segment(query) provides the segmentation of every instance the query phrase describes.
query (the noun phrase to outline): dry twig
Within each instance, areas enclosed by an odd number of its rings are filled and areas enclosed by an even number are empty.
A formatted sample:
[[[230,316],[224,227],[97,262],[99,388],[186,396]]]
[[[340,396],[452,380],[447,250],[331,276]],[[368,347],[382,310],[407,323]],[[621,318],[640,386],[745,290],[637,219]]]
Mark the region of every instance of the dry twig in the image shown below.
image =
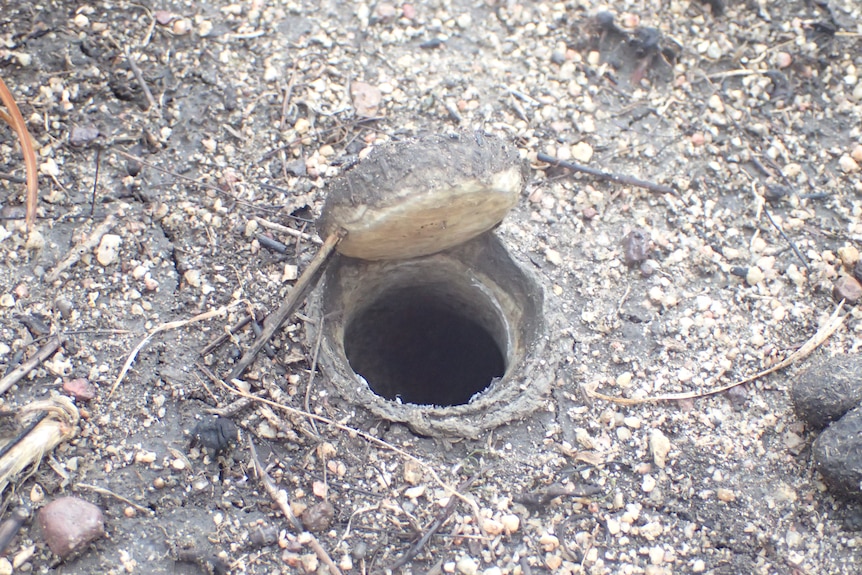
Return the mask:
[[[236,301],[230,304],[211,311],[200,314],[188,319],[165,323],[160,325],[155,328],[135,346],[123,366],[107,397],[111,397],[131,367],[142,348],[158,333],[168,331],[224,314],[231,309],[243,302]]]
[[[18,136],[21,146],[25,164],[27,188],[26,199],[26,226],[31,230],[35,222],[38,197],[38,182],[36,158],[31,137],[20,111],[10,91],[0,77],[0,100],[8,110],[8,114],[0,111],[0,117],[10,125]]]
[[[93,231],[85,240],[74,247],[63,261],[58,264],[43,277],[47,283],[51,283],[57,280],[62,272],[70,268],[78,262],[83,254],[94,249],[100,242],[102,237],[112,229],[116,224],[116,218],[114,214],[109,214],[102,223],[97,226]]]
[[[297,532],[301,533],[301,539],[307,539],[309,545],[315,552],[318,557],[327,567],[332,575],[342,575],[340,570],[316,538],[311,533],[305,532],[301,522],[291,510],[286,491],[278,490],[274,482],[261,463],[251,438],[249,438],[249,448],[256,473],[263,484],[265,489]]]
[[[0,394],[4,393],[12,386],[38,365],[52,355],[63,343],[64,339],[58,336],[52,336],[39,350],[36,354],[27,361],[19,365],[0,380]]]
[[[752,382],[784,368],[803,359],[825,342],[843,323],[846,316],[839,315],[844,305],[844,300],[842,300],[829,318],[817,332],[798,349],[783,360],[769,368],[758,373],[727,385],[722,386],[702,392],[688,392],[667,394],[643,398],[624,398],[605,395],[590,389],[583,390],[588,396],[622,405],[634,405],[664,401],[673,401],[702,398],[722,393],[740,385]],[[724,372],[715,377],[716,381],[721,378]]]

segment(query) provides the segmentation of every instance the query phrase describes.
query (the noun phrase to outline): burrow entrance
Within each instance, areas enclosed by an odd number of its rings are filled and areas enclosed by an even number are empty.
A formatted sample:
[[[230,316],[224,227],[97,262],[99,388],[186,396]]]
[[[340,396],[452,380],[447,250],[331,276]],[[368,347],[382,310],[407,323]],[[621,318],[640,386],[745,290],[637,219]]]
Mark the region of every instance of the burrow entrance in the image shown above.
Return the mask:
[[[413,404],[447,406],[465,404],[476,394],[483,391],[496,379],[502,378],[506,370],[505,352],[499,346],[506,341],[501,332],[502,322],[496,317],[487,300],[462,292],[457,285],[424,282],[416,277],[417,283],[383,291],[368,307],[357,312],[347,325],[344,337],[344,348],[348,361],[355,372],[364,377],[372,391],[385,398]]]
[[[320,363],[326,378],[343,398],[381,418],[406,424],[420,434],[478,437],[483,431],[533,412],[553,381],[555,359],[545,352],[548,345],[542,286],[510,255],[494,233],[486,233],[460,246],[433,255],[398,261],[366,261],[338,256],[325,271],[321,287],[312,294],[310,313],[323,321],[322,335],[319,326],[310,324],[309,337],[320,340]]]

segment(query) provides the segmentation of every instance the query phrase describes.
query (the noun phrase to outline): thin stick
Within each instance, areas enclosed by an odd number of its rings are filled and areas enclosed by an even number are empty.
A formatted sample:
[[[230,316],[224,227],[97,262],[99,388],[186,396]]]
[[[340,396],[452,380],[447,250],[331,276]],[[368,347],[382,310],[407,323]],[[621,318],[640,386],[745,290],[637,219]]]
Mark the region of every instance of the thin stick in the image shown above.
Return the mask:
[[[0,380],[0,394],[5,393],[9,388],[20,380],[38,365],[52,355],[61,346],[64,341],[60,336],[53,336],[46,344],[41,347],[35,355],[25,362],[19,365]]]
[[[25,122],[13,97],[5,83],[0,77],[0,100],[7,107],[8,115],[0,111],[0,116],[11,126],[18,136],[25,164],[27,186],[25,219],[28,230],[31,230],[35,222],[38,197],[38,175],[35,154],[31,137]]]
[[[678,195],[676,191],[672,187],[662,184],[655,183],[630,176],[611,173],[579,164],[560,160],[541,152],[537,154],[537,160],[574,171],[588,174],[598,178],[611,181],[625,185],[629,185],[643,188],[655,193],[666,193]]]
[[[140,157],[112,147],[111,151],[121,156],[141,164],[141,165],[155,170],[179,179],[193,183],[207,189],[210,189],[222,194],[229,195],[225,190],[216,186],[185,175],[174,172],[156,165]]]
[[[292,314],[314,286],[324,265],[334,252],[336,246],[346,233],[342,229],[337,232],[329,235],[319,251],[300,277],[278,309],[267,317],[261,334],[254,343],[238,362],[230,376],[230,380],[240,378],[253,361],[262,348],[268,343],[275,333]]]
[[[702,398],[725,392],[737,386],[752,382],[784,368],[803,359],[825,342],[843,323],[846,317],[839,315],[846,300],[842,300],[838,305],[830,317],[819,330],[796,351],[780,362],[767,369],[738,381],[703,392],[689,392],[668,394],[637,399],[615,397],[602,394],[588,389],[583,390],[591,397],[623,405],[634,405],[664,401],[672,401]],[[723,372],[714,379],[718,380],[723,374]]]
[[[97,194],[98,185],[100,168],[100,164],[101,148],[97,148],[96,151],[95,168],[94,181],[92,191],[91,204],[90,217],[92,218],[94,214],[95,205]]]
[[[450,498],[443,510],[438,515],[428,529],[416,543],[401,557],[394,562],[388,569],[393,573],[408,563],[422,551],[429,541],[445,523],[454,510],[456,499]],[[469,488],[472,483],[478,478],[478,473],[463,482],[458,487],[458,491],[463,491]]]
[[[395,453],[415,463],[429,473],[436,483],[446,491],[448,495],[457,497],[469,505],[473,512],[480,528],[484,531],[481,521],[481,514],[477,502],[471,497],[463,494],[440,478],[436,471],[428,464],[406,451],[363,431],[337,422],[329,418],[284,405],[274,401],[256,396],[232,386],[221,380],[216,380],[232,394],[255,401],[298,416],[311,418],[351,434],[354,434],[368,441]]]
[[[324,242],[318,237],[300,231],[265,219],[260,217],[254,217],[254,220],[264,227],[270,229],[278,231],[313,243],[319,245],[320,245]]]
[[[165,323],[153,329],[132,351],[128,357],[110,391],[107,397],[111,397],[131,367],[140,351],[153,337],[159,333],[183,327],[190,324],[209,319],[213,317],[225,314],[230,309],[243,302],[237,301],[225,306],[200,314],[188,319]]]
[[[205,356],[212,352],[220,346],[239,330],[246,326],[254,318],[250,315],[246,315],[235,324],[231,326],[223,333],[214,339],[198,352],[200,356]]]
[[[112,229],[116,224],[116,218],[114,214],[109,214],[102,223],[98,225],[90,235],[85,240],[74,247],[66,258],[53,269],[46,274],[44,279],[48,283],[52,283],[58,279],[61,273],[70,268],[78,262],[83,254],[88,252],[95,248],[100,242],[102,237]]]
[[[125,55],[132,71],[136,79],[142,88],[150,108],[154,108],[158,111],[158,106],[144,78],[142,73],[135,60],[132,56],[128,48],[126,48]]]
[[[319,558],[327,567],[332,575],[342,575],[340,570],[313,534],[304,531],[304,527],[291,509],[285,489],[280,491],[262,465],[251,438],[249,438],[249,447],[256,473],[260,479],[270,497],[276,502],[283,514],[302,537],[308,539],[309,544]]]
[[[112,497],[132,507],[138,511],[150,515],[156,515],[153,510],[135,503],[129,499],[114,492],[106,488],[84,483],[77,483],[76,487],[90,490],[100,494]]]

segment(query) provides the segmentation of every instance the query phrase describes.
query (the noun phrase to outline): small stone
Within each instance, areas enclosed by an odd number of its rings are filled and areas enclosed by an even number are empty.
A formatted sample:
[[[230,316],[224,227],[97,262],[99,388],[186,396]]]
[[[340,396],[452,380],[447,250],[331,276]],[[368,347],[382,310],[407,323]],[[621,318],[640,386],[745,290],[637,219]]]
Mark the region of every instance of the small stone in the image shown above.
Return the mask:
[[[791,55],[789,53],[781,51],[776,56],[776,63],[779,69],[783,69],[789,67],[792,63],[793,60]]]
[[[655,478],[652,475],[648,474],[644,476],[642,484],[642,492],[649,493],[655,489],[657,482]]]
[[[666,466],[667,456],[671,448],[671,444],[668,438],[664,435],[662,431],[658,429],[653,429],[650,435],[649,442],[649,447],[655,463],[659,468],[663,468]]]
[[[192,28],[192,22],[188,19],[182,18],[174,21],[173,23],[172,30],[174,34],[179,36],[184,35],[190,32]]]
[[[718,94],[714,94],[709,98],[708,103],[709,107],[718,113],[722,113],[725,111],[725,107],[722,101],[720,96]]]
[[[862,299],[862,284],[853,277],[849,276],[841,276],[835,281],[833,289],[833,296],[836,301],[846,300],[848,304],[855,304]]]
[[[72,146],[83,146],[99,136],[99,129],[93,126],[73,126],[73,127],[70,133],[69,141]]]
[[[862,163],[862,144],[857,144],[853,149],[850,154],[852,159],[858,163]],[[862,83],[859,84],[862,85]]]
[[[97,261],[102,265],[107,267],[118,260],[119,248],[123,240],[120,236],[113,234],[105,234],[102,238],[96,254]]]
[[[624,261],[627,266],[635,266],[648,259],[650,244],[650,234],[644,230],[636,229],[625,235],[622,241]]]
[[[649,549],[649,560],[652,565],[660,565],[664,562],[665,554],[665,550],[661,547],[657,546]]]
[[[208,20],[202,20],[198,25],[198,35],[201,37],[208,37],[212,32],[214,27],[212,21]]]
[[[716,491],[716,497],[721,501],[727,503],[734,501],[736,498],[736,494],[732,490],[724,488],[718,488]]]
[[[485,519],[482,523],[482,527],[487,534],[493,536],[499,535],[503,533],[504,528],[501,522],[491,519]]]
[[[855,159],[847,154],[845,154],[840,157],[838,162],[839,166],[843,172],[848,173],[853,173],[859,170],[859,165]]]
[[[500,520],[503,525],[506,534],[512,534],[518,531],[520,523],[520,520],[518,516],[513,514],[508,514],[502,516]]]
[[[764,281],[765,277],[763,271],[759,267],[755,266],[751,266],[748,270],[745,277],[747,285],[754,286]]]
[[[15,297],[10,293],[4,293],[0,298],[0,306],[7,308],[11,308],[15,306],[16,302]]]
[[[561,266],[563,262],[561,257],[558,251],[548,248],[545,253],[546,260],[550,263],[555,266]]]
[[[73,22],[77,27],[81,28],[85,28],[89,26],[89,20],[87,16],[83,14],[79,13],[74,17]]]
[[[473,558],[469,557],[463,557],[457,561],[456,566],[457,572],[463,575],[476,575],[478,571],[478,564]]]
[[[186,282],[192,287],[198,288],[202,285],[201,274],[199,270],[194,269],[186,270],[183,276]]]
[[[591,160],[593,153],[593,148],[587,142],[580,142],[571,148],[571,154],[573,159],[582,163],[587,163]]]
[[[552,552],[556,550],[560,545],[559,538],[552,534],[546,533],[539,538],[539,543],[546,552]]]
[[[859,251],[855,246],[847,245],[848,246],[843,246],[837,250],[839,258],[840,258],[843,265],[849,269],[852,269],[855,264],[859,261],[860,257]]]
[[[307,508],[302,514],[301,520],[304,527],[311,532],[318,532],[327,530],[331,525],[335,514],[335,510],[331,503],[327,501],[322,501]]]
[[[702,559],[698,559],[693,562],[692,567],[692,573],[701,573],[705,571],[706,567],[705,563]]]
[[[49,504],[40,510],[38,518],[44,538],[52,552],[61,557],[65,558],[82,551],[88,544],[104,535],[104,519],[101,511],[97,506],[76,497],[62,497]]]
[[[352,99],[356,114],[362,117],[372,117],[378,115],[378,108],[382,100],[382,93],[379,88],[370,84],[363,82],[353,82],[350,89]]]
[[[96,388],[87,379],[81,378],[77,378],[64,382],[63,387],[63,391],[77,400],[77,401],[86,402],[90,401],[96,397]]]

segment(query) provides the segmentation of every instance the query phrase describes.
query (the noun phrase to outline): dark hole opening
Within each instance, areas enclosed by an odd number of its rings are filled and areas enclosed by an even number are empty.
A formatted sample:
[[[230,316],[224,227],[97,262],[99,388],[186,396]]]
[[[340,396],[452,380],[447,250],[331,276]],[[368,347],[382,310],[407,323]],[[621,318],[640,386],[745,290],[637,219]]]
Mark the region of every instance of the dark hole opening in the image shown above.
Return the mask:
[[[364,377],[373,391],[386,399],[421,405],[453,406],[467,403],[473,395],[486,389],[494,379],[504,376],[506,365],[504,356],[492,332],[495,327],[481,324],[477,318],[496,323],[486,305],[468,301],[464,294],[453,293],[454,289],[439,285],[429,285],[389,290],[349,320],[345,330],[344,343],[345,353],[353,370]]]

